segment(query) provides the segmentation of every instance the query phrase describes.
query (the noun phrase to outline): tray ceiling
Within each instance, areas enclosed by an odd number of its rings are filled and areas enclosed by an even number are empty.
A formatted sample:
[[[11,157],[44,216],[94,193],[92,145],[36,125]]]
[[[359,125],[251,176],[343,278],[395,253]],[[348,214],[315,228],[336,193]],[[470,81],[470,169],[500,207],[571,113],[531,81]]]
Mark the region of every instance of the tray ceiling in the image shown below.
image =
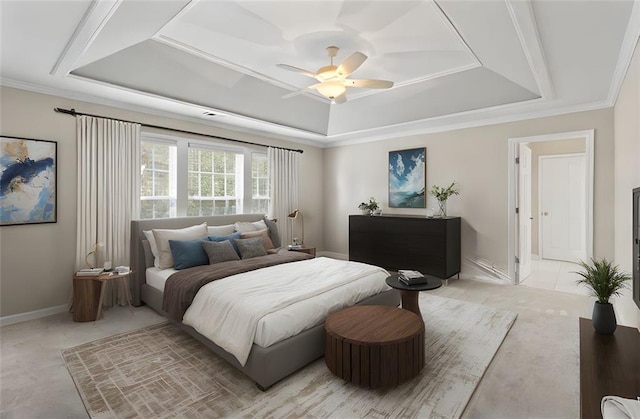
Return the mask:
[[[547,1],[543,0],[495,1],[197,1],[179,0],[157,1],[4,1],[0,3],[2,22],[1,72],[3,85],[85,95],[87,100],[116,102],[142,110],[167,113],[208,123],[312,141],[322,145],[379,138],[501,119],[512,119],[600,107],[611,106],[640,32],[639,4],[632,1]],[[333,104],[314,91],[283,100],[282,96],[315,83],[314,79],[276,67],[280,62],[312,71],[331,63],[325,48],[331,45],[340,47],[335,65],[357,50],[369,57],[350,77],[392,80],[395,87],[385,90],[349,88],[345,104]],[[218,117],[205,117],[204,112],[217,113]]]

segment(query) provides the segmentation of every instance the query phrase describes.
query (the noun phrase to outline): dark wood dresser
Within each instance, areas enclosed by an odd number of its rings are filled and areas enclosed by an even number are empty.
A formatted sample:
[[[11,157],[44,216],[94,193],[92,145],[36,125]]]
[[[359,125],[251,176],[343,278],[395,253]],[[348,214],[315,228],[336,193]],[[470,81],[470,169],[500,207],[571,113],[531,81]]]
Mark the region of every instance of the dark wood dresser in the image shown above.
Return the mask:
[[[460,252],[461,242],[461,217],[429,218],[417,216],[383,215],[379,216],[351,215],[349,219],[349,259],[380,266],[388,270],[410,269],[440,278],[446,279],[460,272],[461,260]]]

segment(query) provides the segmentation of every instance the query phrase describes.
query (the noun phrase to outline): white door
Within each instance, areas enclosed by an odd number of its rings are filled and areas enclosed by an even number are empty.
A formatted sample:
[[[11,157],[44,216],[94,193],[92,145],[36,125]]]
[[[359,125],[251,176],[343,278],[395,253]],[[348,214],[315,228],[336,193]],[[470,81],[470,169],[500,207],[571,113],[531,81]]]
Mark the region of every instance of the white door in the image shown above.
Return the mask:
[[[539,166],[539,181],[540,197],[539,203],[541,239],[541,258],[570,261],[586,260],[586,205],[585,182],[585,155],[579,155],[565,155],[541,156]]]
[[[518,278],[520,282],[524,281],[531,273],[531,229],[532,224],[531,209],[531,162],[532,150],[525,144],[520,144],[519,149],[518,182],[518,213],[517,217],[519,229],[519,256],[518,254],[519,261]]]

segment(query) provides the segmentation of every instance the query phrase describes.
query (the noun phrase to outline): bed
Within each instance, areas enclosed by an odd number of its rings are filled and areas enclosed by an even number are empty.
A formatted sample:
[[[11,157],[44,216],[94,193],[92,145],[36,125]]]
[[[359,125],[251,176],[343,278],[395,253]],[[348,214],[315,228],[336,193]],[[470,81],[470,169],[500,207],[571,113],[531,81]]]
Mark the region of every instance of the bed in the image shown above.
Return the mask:
[[[131,278],[131,292],[133,304],[137,306],[145,303],[174,322],[177,326],[201,342],[252,379],[261,390],[265,390],[278,381],[324,355],[324,335],[323,322],[270,345],[252,343],[245,360],[241,363],[236,356],[213,341],[195,328],[180,321],[174,312],[169,313],[163,309],[164,287],[168,277],[175,271],[171,269],[159,269],[154,267],[154,259],[145,231],[156,229],[180,229],[206,222],[208,226],[221,226],[241,222],[249,223],[261,221],[263,217],[257,214],[242,214],[206,217],[189,217],[149,220],[134,220],[131,224],[131,267],[133,271]],[[303,253],[280,251],[298,259],[293,262],[239,274],[233,277],[249,280],[259,275],[263,275],[277,278],[286,264],[288,270],[295,266],[297,270],[296,276],[302,281],[306,267],[314,265],[329,272],[330,262],[327,258],[313,259]],[[354,304],[368,304],[397,306],[400,302],[399,293],[385,286],[377,294],[360,299]],[[207,283],[195,296],[193,304],[188,310],[196,311],[206,307],[206,288],[213,286]],[[269,234],[275,247],[281,245],[277,229],[270,223]],[[313,312],[321,312],[322,304],[330,297],[324,296],[324,300],[314,302]],[[187,311],[184,317],[194,319],[197,328],[197,316]],[[279,317],[284,319],[295,317],[295,311]],[[264,329],[264,323],[260,323],[256,326],[259,331]],[[291,305],[300,308],[307,302]],[[269,333],[264,333],[265,337],[266,342],[270,339]],[[337,263],[349,263],[342,261],[333,261]],[[216,283],[223,284],[219,279]],[[343,269],[341,265],[336,270]]]

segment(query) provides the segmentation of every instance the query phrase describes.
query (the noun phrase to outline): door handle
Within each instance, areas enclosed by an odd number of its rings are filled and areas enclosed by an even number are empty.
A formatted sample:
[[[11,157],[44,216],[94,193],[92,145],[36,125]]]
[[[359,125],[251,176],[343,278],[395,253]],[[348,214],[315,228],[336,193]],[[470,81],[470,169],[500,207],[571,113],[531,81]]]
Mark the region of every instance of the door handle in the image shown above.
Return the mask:
[[[542,212],[542,215],[547,216],[548,214],[548,212],[544,211],[546,212]]]

